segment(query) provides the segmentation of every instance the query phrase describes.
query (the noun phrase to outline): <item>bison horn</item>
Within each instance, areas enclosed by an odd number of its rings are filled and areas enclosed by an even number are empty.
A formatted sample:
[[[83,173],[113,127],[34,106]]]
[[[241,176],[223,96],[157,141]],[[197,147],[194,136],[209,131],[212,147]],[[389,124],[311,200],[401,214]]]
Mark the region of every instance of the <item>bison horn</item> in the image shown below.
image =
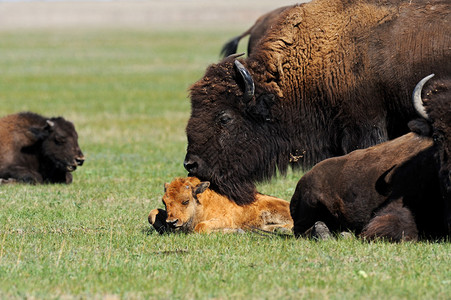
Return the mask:
[[[49,120],[47,120],[46,123],[49,127],[53,127],[55,125],[53,121]]]
[[[420,116],[427,120],[429,119],[429,118],[424,107],[423,102],[421,98],[421,95],[422,89],[424,85],[428,80],[434,76],[434,74],[430,74],[432,75],[427,76],[420,81],[416,86],[413,92],[412,99],[413,97],[413,104],[415,109]]]
[[[234,63],[235,66],[238,70],[242,77],[245,84],[244,97],[245,102],[247,102],[253,98],[255,91],[255,86],[252,77],[247,69],[237,60],[235,60]]]

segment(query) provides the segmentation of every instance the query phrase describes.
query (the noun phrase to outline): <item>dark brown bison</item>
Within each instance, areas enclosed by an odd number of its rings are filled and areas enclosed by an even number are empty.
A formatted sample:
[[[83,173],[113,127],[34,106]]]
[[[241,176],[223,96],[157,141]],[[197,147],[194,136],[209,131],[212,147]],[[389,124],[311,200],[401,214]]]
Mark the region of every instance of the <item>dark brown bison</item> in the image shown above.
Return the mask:
[[[384,5],[358,0],[314,0],[285,10],[271,29],[267,32],[247,59],[228,58],[207,68],[205,76],[191,87],[191,115],[186,128],[188,143],[184,166],[190,174],[211,182],[212,188],[241,204],[253,202],[256,182],[271,178],[279,170],[283,175],[289,166],[308,168],[326,158],[341,155],[397,137],[408,132],[407,122],[416,116],[410,97],[411,92],[421,78],[433,72],[442,77],[451,70],[451,5],[449,1],[441,0],[424,1],[416,0]]]
[[[221,55],[225,57],[236,53],[238,46],[240,40],[249,34],[248,49],[248,56],[252,51],[256,47],[257,43],[271,27],[278,18],[283,11],[290,6],[284,6],[276,9],[268,13],[263,15],[257,19],[253,26],[246,31],[240,35],[235,37],[223,46],[221,51]]]
[[[397,231],[399,237],[402,230],[396,229],[398,225],[396,219],[415,224],[411,228],[417,228],[427,236],[443,237],[448,236],[451,232],[451,163],[449,159],[451,152],[451,78],[434,80],[426,88],[424,92],[424,107],[421,98],[421,87],[432,75],[420,82],[418,91],[415,96],[415,107],[427,122],[416,121],[416,126],[424,134],[432,136],[434,143],[434,150],[423,160],[417,158],[394,170],[382,178],[382,193],[388,193],[387,206],[379,212],[364,229],[362,235],[368,238],[393,236]],[[402,216],[401,212],[408,210],[412,212],[412,217]],[[412,189],[413,184],[417,189]]]
[[[439,153],[449,153],[449,148],[443,144],[451,137],[450,127],[451,99],[449,92],[445,101],[433,96],[426,102],[429,121],[421,120],[411,121],[409,125],[415,133],[409,133],[396,139],[365,149],[354,151],[344,156],[331,158],[321,162],[303,176],[299,182],[290,203],[290,209],[294,224],[293,232],[297,236],[303,236],[318,221],[324,222],[331,231],[352,230],[366,238],[385,238],[392,241],[415,240],[419,237],[436,239],[449,236],[451,221],[450,207],[451,197],[446,192],[446,186],[441,179],[443,173],[449,179],[449,168],[446,156]],[[442,84],[437,82],[426,90],[426,95],[431,95]],[[420,92],[424,80],[419,85]]]
[[[78,144],[78,136],[73,124],[61,117],[51,118],[47,118],[37,114],[28,112],[15,114],[9,115],[0,119],[0,178],[8,180],[31,183],[72,183],[72,176],[71,172],[83,164],[85,158]]]

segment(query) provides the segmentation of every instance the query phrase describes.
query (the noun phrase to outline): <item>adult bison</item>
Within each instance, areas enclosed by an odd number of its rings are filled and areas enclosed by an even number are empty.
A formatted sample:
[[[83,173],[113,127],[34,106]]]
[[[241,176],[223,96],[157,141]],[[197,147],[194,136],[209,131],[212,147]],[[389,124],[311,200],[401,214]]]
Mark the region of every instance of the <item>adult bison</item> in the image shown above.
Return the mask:
[[[72,183],[72,176],[71,172],[83,164],[84,160],[83,154],[78,144],[78,136],[73,124],[61,117],[51,118],[47,118],[37,114],[29,112],[23,112],[21,113],[9,115],[0,119],[0,179],[31,183]]]
[[[236,53],[238,46],[240,40],[249,34],[248,49],[248,55],[252,52],[256,46],[258,42],[271,27],[278,18],[283,11],[291,6],[284,6],[286,7],[281,7],[267,13],[258,18],[252,27],[240,35],[235,37],[228,42],[224,45],[221,51],[221,55],[225,57]]]
[[[366,149],[357,150],[343,156],[331,158],[320,162],[302,177],[290,202],[290,209],[294,224],[293,232],[297,236],[303,236],[318,221],[324,222],[331,231],[352,230],[366,238],[385,238],[393,241],[408,240],[415,240],[419,238],[445,238],[451,233],[451,198],[448,190],[450,169],[447,155],[451,152],[448,144],[451,137],[451,95],[449,91],[451,80],[445,85],[440,81],[435,81],[424,93],[429,99],[425,101],[428,121],[419,119],[408,123],[416,133],[409,133],[398,138]],[[426,78],[418,86],[419,95]],[[415,106],[423,111],[420,104]],[[442,94],[436,97],[436,93]]]
[[[207,68],[205,76],[191,87],[191,115],[186,128],[188,144],[184,165],[189,173],[212,183],[212,188],[241,204],[253,202],[256,182],[271,178],[279,170],[283,175],[288,166],[308,168],[325,158],[341,155],[397,137],[408,132],[407,122],[416,116],[410,100],[410,93],[421,78],[433,72],[440,76],[451,71],[451,3],[445,0],[419,1],[401,1],[397,4],[374,4],[378,1],[316,0],[286,9],[271,29],[267,32],[247,59],[227,58]]]

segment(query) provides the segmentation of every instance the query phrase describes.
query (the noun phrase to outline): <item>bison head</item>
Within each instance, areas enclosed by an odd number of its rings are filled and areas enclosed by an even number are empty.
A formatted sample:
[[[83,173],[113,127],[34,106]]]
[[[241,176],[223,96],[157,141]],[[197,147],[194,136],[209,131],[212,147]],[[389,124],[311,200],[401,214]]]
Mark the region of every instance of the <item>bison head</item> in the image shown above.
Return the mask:
[[[195,176],[203,180],[210,181],[213,189],[233,200],[240,205],[251,203],[255,198],[255,182],[269,179],[278,169],[284,172],[287,168],[291,148],[289,139],[279,122],[280,114],[275,105],[275,95],[267,91],[260,85],[255,85],[250,72],[235,56],[230,56],[219,63],[208,68],[204,77],[191,87],[191,115],[186,128],[188,144],[184,166],[191,176]],[[286,160],[280,160],[280,153],[285,154]],[[252,70],[259,68],[254,66]]]
[[[414,92],[414,105],[420,115],[427,120],[431,128],[431,133],[434,141],[437,146],[441,167],[440,172],[440,176],[446,189],[446,193],[451,194],[451,162],[450,158],[451,154],[451,79],[436,80],[429,84],[423,89],[423,85],[434,75],[429,75],[419,82]]]
[[[166,222],[172,227],[186,232],[193,231],[196,224],[196,213],[197,209],[200,204],[197,195],[205,191],[209,186],[209,182],[202,182],[198,179],[193,177],[188,178],[178,178],[171,182],[165,184],[165,193],[163,197],[163,204],[165,205],[167,216]]]
[[[74,171],[77,167],[82,165],[85,159],[83,154],[78,144],[78,136],[73,124],[61,117],[48,119],[43,127],[34,127],[30,128],[31,132],[40,143],[41,147],[40,152],[40,156],[47,166],[61,171],[70,172]]]

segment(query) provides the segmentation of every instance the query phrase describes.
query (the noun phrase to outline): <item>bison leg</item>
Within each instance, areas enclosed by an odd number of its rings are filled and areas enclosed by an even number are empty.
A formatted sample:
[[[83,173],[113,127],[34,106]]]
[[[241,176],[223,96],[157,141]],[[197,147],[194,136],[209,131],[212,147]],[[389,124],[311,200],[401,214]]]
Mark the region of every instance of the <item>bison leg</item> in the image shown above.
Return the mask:
[[[398,199],[398,200],[390,204],[382,210],[366,225],[361,234],[361,237],[368,239],[375,239],[380,238],[395,242],[406,241],[414,241],[418,239],[418,230],[413,216],[410,210],[406,207],[402,207],[402,199]]]
[[[320,201],[314,203],[310,202],[308,203],[302,199],[297,198],[296,192],[290,203],[290,209],[291,215],[293,219],[293,232],[296,237],[311,237],[311,232],[316,223],[319,221],[325,225],[328,230],[334,230],[338,227],[336,219]]]
[[[18,182],[28,183],[32,184],[43,183],[43,179],[41,175],[37,172],[20,166],[12,166],[5,169],[0,170],[0,178],[6,179],[9,180],[13,179],[17,181]]]
[[[167,217],[167,213],[165,210],[161,209],[154,209],[149,213],[148,218],[149,223],[153,226],[158,233],[161,234],[172,231],[166,221]]]
[[[0,179],[0,184],[10,184],[17,183],[17,180],[16,180],[12,178],[5,179],[1,178]]]
[[[304,236],[318,240],[326,240],[331,239],[333,238],[331,233],[329,229],[325,223],[320,221],[317,221],[313,226],[303,233],[303,237]]]

